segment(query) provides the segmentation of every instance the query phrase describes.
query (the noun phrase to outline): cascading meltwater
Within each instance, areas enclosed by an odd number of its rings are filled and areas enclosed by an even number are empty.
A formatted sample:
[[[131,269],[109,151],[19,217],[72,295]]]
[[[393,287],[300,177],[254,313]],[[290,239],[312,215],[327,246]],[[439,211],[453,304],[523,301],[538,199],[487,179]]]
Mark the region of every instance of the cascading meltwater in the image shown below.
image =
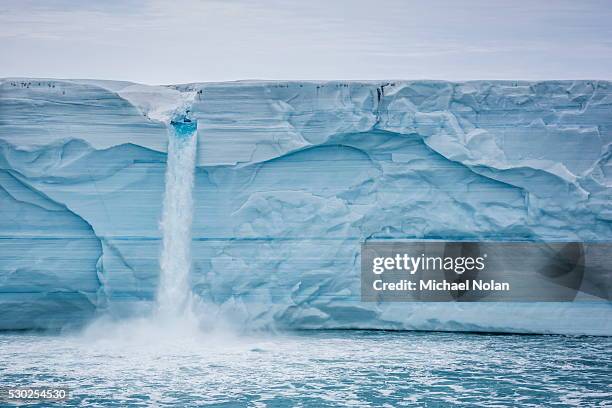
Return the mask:
[[[193,188],[197,142],[197,122],[185,115],[172,120],[168,130],[169,137],[163,208],[161,220],[162,244],[160,259],[160,277],[157,295],[157,311],[161,318],[183,319],[192,313],[192,297],[189,285],[189,277],[191,266],[191,250],[193,207],[193,199],[192,192]]]

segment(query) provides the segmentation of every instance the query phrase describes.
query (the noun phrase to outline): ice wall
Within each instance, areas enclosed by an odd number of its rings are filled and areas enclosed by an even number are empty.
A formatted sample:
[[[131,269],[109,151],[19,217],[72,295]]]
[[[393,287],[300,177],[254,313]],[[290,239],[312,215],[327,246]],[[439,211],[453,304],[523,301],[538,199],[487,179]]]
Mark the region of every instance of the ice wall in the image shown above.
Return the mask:
[[[131,313],[154,297],[159,271],[160,227],[167,139],[164,123],[173,113],[190,107],[200,136],[194,195],[192,289],[223,318],[253,327],[434,329],[612,334],[612,307],[608,302],[586,301],[562,304],[368,304],[359,302],[359,243],[365,239],[588,240],[612,240],[612,169],[610,163],[612,132],[612,95],[609,81],[490,82],[244,82],[151,87],[120,82],[4,79],[0,86],[0,181],[3,204],[0,216],[0,328],[53,325],[89,317],[93,312]],[[42,312],[54,319],[35,319]]]

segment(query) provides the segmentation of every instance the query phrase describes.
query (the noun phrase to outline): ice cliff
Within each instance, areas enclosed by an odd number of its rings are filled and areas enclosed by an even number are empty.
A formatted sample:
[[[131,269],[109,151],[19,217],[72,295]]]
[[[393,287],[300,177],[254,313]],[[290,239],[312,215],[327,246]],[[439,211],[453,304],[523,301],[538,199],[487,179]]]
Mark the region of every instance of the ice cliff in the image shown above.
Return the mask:
[[[365,240],[424,239],[612,241],[612,84],[605,81],[479,81],[456,83],[432,81],[362,82],[234,82],[152,87],[124,82],[9,78],[0,80],[0,329],[55,327],[80,323],[99,313],[128,314],[145,307],[155,294],[159,273],[160,219],[168,138],[165,123],[175,114],[189,109],[198,122],[198,145],[194,213],[191,288],[221,318],[252,327],[413,329],[612,334],[612,303],[588,299],[567,303],[360,303],[359,243]]]

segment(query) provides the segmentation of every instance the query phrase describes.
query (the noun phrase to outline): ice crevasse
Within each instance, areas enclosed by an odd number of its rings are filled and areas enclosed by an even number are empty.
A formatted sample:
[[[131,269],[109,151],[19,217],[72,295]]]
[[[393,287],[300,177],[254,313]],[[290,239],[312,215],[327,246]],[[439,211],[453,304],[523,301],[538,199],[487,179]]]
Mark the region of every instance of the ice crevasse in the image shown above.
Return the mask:
[[[529,240],[608,242],[612,239],[612,89],[608,81],[479,81],[279,82],[257,81],[150,86],[114,81],[7,78],[0,80],[0,329],[54,328],[85,322],[100,314],[128,315],[146,309],[155,295],[159,274],[160,227],[168,138],[167,121],[188,110],[198,123],[197,169],[195,174],[191,289],[218,316],[240,326],[258,328],[315,329],[338,328],[444,330],[612,335],[612,303],[588,297],[571,302],[463,303],[365,303],[360,301],[360,243],[367,240],[430,239],[505,241]]]

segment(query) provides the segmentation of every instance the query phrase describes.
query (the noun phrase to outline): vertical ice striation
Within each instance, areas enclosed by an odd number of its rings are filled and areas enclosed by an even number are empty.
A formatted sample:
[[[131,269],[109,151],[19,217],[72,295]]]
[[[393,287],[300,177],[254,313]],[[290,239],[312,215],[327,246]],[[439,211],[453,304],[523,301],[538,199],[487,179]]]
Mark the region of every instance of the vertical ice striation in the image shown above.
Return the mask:
[[[158,311],[162,318],[179,318],[185,313],[190,311],[191,295],[188,279],[191,266],[191,250],[193,207],[193,200],[192,193],[194,182],[194,176],[197,140],[196,124],[185,117],[180,120],[174,121],[168,131],[169,135],[167,166],[165,178],[165,189],[161,222],[162,238],[162,246],[160,262],[161,271],[157,297]]]

